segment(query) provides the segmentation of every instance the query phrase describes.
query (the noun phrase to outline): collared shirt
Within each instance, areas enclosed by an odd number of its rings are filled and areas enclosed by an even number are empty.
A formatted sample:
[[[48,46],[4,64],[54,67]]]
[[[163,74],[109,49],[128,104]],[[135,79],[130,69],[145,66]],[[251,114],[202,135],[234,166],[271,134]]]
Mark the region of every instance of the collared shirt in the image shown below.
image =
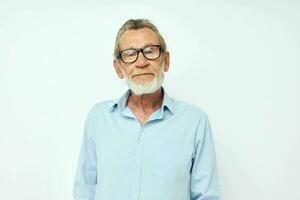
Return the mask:
[[[162,89],[164,95],[161,108],[155,111],[142,126],[126,103],[130,93],[129,89],[118,101],[110,100],[96,104],[89,113],[85,124],[83,141],[74,184],[73,195],[75,200],[219,200],[218,179],[215,158],[214,144],[210,126],[207,115],[201,110],[193,105],[173,99]]]

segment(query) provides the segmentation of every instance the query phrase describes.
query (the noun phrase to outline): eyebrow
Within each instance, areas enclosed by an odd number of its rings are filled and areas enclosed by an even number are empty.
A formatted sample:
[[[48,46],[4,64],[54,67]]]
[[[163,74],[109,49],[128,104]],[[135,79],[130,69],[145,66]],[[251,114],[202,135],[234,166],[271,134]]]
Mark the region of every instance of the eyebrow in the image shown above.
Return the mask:
[[[148,43],[139,48],[136,48],[132,47],[132,46],[127,48],[121,49],[119,50],[122,51],[128,49],[142,49],[148,46],[155,45],[161,45],[159,44],[152,43]]]

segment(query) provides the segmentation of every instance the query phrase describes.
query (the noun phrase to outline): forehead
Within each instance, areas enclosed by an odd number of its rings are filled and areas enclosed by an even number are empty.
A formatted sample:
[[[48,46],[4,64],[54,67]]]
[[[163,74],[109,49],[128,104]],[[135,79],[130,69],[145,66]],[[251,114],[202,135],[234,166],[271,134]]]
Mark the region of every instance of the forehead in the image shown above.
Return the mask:
[[[144,45],[153,44],[160,44],[158,38],[155,33],[155,32],[148,28],[141,28],[143,29],[133,30],[129,30],[124,32],[121,37],[119,41],[119,45],[120,49],[131,48],[140,48],[146,46]]]

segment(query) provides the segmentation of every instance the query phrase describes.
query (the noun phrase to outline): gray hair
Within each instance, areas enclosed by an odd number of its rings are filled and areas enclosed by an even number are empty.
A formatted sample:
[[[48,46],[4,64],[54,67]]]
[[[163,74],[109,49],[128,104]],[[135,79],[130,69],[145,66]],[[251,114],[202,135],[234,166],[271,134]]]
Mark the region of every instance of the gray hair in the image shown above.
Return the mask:
[[[114,50],[114,58],[116,59],[118,58],[118,54],[120,50],[119,46],[119,42],[121,37],[124,33],[125,32],[129,30],[136,30],[144,28],[148,28],[154,32],[158,38],[161,46],[161,49],[163,53],[166,52],[166,44],[164,39],[160,33],[155,25],[147,19],[130,19],[126,21],[119,30],[116,38]]]

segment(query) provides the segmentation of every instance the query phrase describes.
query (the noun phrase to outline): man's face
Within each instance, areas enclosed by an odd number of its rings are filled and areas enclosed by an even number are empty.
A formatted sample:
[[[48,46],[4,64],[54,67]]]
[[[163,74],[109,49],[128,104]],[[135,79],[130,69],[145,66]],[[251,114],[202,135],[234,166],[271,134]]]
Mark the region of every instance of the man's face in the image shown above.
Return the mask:
[[[137,60],[133,63],[125,63],[120,60],[114,60],[114,66],[118,75],[121,79],[125,77],[128,84],[131,89],[138,87],[142,89],[141,92],[136,92],[140,94],[153,92],[152,89],[159,89],[161,85],[163,80],[163,72],[168,71],[169,63],[169,52],[163,53],[157,59],[151,60],[146,59],[142,53],[143,52],[139,52]],[[150,45],[161,45],[156,35],[152,30],[147,28],[142,29],[134,30],[129,30],[125,32],[121,37],[119,43],[120,50],[131,48],[139,49],[140,48],[144,48]],[[159,88],[154,88],[158,86]]]

